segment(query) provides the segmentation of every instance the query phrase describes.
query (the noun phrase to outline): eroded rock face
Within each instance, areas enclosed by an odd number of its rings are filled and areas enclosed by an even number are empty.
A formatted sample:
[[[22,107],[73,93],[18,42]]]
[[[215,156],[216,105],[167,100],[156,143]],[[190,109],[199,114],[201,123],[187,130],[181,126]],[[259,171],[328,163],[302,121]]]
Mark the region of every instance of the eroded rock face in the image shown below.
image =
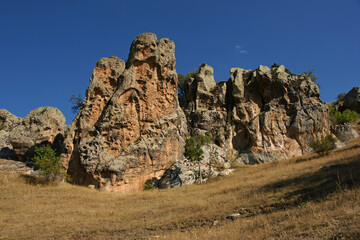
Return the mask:
[[[15,158],[19,160],[29,160],[30,157],[35,146],[46,143],[51,144],[56,149],[61,149],[56,146],[62,143],[65,125],[65,118],[58,108],[52,107],[41,107],[33,110],[23,119],[17,117],[5,110],[1,110],[0,115],[0,119],[5,129],[1,131],[0,138],[0,156],[4,158]]]
[[[12,114],[10,112],[5,109],[0,109],[0,129],[9,132],[14,128],[22,123],[23,119]]]
[[[72,157],[76,158],[78,156],[73,156],[74,144],[78,144],[77,141],[85,135],[87,135],[89,131],[95,131],[95,124],[98,120],[109,99],[114,93],[118,85],[118,81],[119,77],[123,72],[125,68],[125,62],[117,57],[113,56],[100,59],[96,64],[90,80],[90,85],[86,91],[86,95],[81,108],[72,124],[65,129],[65,138],[63,143],[62,164],[66,170],[69,166],[69,162]]]
[[[311,138],[329,132],[327,105],[320,100],[318,87],[314,82],[302,75],[298,76],[291,76],[286,73],[284,66],[270,69],[264,65],[255,70],[246,70],[239,68],[230,69],[231,78],[226,82],[220,82],[207,89],[196,83],[206,81],[200,74],[194,79],[190,79],[186,88],[189,96],[186,96],[185,111],[189,124],[189,130],[193,135],[202,134],[209,132],[215,139],[216,144],[230,150],[234,149],[241,153],[238,162],[254,164],[299,155],[308,149],[308,143]],[[204,66],[209,67],[203,64],[199,68],[199,72],[204,72]],[[206,79],[212,79],[208,75]],[[209,75],[211,71],[207,71]]]
[[[124,70],[123,61],[114,58],[110,60],[115,62],[107,65],[98,64],[94,71],[90,87],[88,88],[84,105],[72,125],[73,131],[69,130],[67,140],[73,137],[73,141],[67,141],[67,153],[62,156],[74,181],[79,184],[94,185],[104,190],[125,192],[143,189],[145,181],[153,177],[158,177],[163,174],[166,169],[182,155],[182,147],[184,143],[182,136],[186,135],[186,128],[185,117],[179,106],[177,98],[177,77],[175,66],[174,43],[168,39],[157,40],[156,35],[151,33],[144,33],[135,38],[131,46],[128,61]],[[100,89],[94,86],[95,82],[102,87],[101,94],[95,93]],[[99,77],[98,71],[104,74]],[[115,84],[104,84],[110,82]]]

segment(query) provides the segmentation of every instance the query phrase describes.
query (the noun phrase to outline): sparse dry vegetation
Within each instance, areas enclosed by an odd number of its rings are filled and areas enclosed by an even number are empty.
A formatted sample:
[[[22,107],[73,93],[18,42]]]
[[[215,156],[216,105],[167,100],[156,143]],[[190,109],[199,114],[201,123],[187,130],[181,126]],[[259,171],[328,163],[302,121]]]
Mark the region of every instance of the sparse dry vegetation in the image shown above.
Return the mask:
[[[356,139],[343,148],[334,150],[327,156],[319,157],[314,153],[302,156],[299,162],[297,158],[281,161],[276,164],[266,164],[255,166],[240,166],[232,176],[211,179],[207,184],[189,186],[167,190],[157,189],[124,195],[99,191],[63,183],[55,185],[29,185],[23,177],[14,175],[0,175],[0,239],[360,239],[360,139]],[[226,219],[227,214],[241,212],[240,217],[233,221]]]

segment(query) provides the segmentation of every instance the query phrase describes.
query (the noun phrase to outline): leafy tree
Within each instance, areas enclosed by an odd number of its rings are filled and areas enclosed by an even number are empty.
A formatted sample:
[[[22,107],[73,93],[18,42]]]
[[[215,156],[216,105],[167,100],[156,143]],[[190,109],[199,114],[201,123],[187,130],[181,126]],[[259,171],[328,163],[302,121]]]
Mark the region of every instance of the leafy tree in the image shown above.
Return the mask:
[[[82,108],[83,104],[83,100],[80,94],[77,95],[79,96],[75,96],[74,94],[72,94],[69,101],[72,103],[71,109],[73,113],[74,114],[75,114]]]
[[[33,160],[35,166],[39,169],[40,175],[44,177],[48,181],[52,181],[56,179],[60,174],[61,167],[60,166],[60,157],[56,155],[55,151],[52,149],[50,145],[43,145],[43,146],[35,148]]]
[[[202,183],[201,166],[201,161],[203,158],[203,151],[201,147],[207,143],[211,143],[211,137],[203,135],[198,135],[200,136],[191,137],[186,139],[185,142],[185,151],[184,156],[190,161],[198,164],[199,172],[199,182]]]
[[[335,108],[331,106],[329,106],[329,115],[331,122],[335,125],[340,125],[346,123],[352,123],[357,121],[359,117],[359,116],[357,113],[357,112],[347,109],[341,113],[341,112],[335,110]]]
[[[326,155],[331,151],[329,150],[335,149],[336,146],[335,143],[336,140],[331,135],[327,135],[327,136],[324,137],[324,136],[319,139],[314,140],[310,141],[309,145],[317,154],[322,155],[320,156]]]

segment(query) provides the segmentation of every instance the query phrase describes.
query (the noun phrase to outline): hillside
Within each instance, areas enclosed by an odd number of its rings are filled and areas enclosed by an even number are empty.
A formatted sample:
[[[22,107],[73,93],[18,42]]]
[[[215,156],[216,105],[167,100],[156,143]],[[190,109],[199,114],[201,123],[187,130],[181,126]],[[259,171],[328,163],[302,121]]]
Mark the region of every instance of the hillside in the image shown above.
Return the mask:
[[[0,177],[0,239],[251,239],[360,239],[360,233],[360,171],[360,138],[350,141],[347,146],[334,150],[326,157],[318,157],[312,153],[301,157],[278,162],[252,166],[240,165],[232,176],[213,178],[205,185],[194,185],[164,190],[152,190],[128,194],[110,193],[64,183],[43,186],[31,184],[30,180],[19,175],[2,173]],[[225,218],[231,213],[241,213],[233,220]]]

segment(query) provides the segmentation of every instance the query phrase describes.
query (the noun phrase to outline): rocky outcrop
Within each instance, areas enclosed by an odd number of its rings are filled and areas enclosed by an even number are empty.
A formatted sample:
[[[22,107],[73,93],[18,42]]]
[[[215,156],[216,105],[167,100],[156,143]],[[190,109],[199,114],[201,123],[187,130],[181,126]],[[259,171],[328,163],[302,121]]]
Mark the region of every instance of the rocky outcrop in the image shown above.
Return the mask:
[[[343,110],[348,109],[355,111],[359,113],[360,113],[360,87],[354,87],[347,93],[343,99],[343,103],[341,107]]]
[[[151,178],[160,176],[176,161],[182,156],[182,150],[184,143],[182,136],[186,135],[186,128],[185,117],[179,106],[177,98],[177,77],[175,66],[174,43],[168,39],[157,40],[156,35],[151,33],[144,33],[135,38],[131,46],[128,61],[125,69],[123,61],[115,57],[105,58],[99,61],[96,66],[82,107],[67,134],[65,142],[66,153],[62,155],[64,164],[76,183],[95,186],[102,189],[111,191],[126,192],[143,189],[145,181]]]
[[[65,125],[65,118],[61,112],[56,107],[41,107],[31,111],[24,119],[22,119],[17,117],[5,110],[0,110],[1,125],[5,127],[0,133],[0,146],[1,150],[0,155],[3,158],[15,158],[19,160],[29,160],[30,157],[35,146],[46,143],[52,144],[54,148],[61,150],[57,146],[62,143]]]
[[[74,142],[76,142],[90,131],[95,131],[95,124],[98,120],[110,98],[114,93],[118,85],[118,80],[125,68],[125,62],[117,57],[113,56],[106,58],[102,58],[97,62],[92,74],[90,81],[90,85],[86,91],[86,95],[79,112],[71,125],[66,128],[65,135],[66,137],[63,144],[64,147],[62,155],[63,163],[64,168],[68,169],[70,160],[72,156],[74,148]],[[75,159],[77,156],[73,156]]]
[[[187,80],[185,89],[186,93],[185,100],[185,111],[189,125],[189,132],[194,135],[208,132],[214,137],[215,143],[226,149],[239,151],[240,155],[237,162],[253,164],[299,155],[308,149],[308,142],[312,138],[329,132],[328,111],[326,104],[320,100],[318,86],[304,75],[295,76],[287,74],[284,66],[270,69],[264,65],[255,70],[246,70],[239,68],[230,69],[231,78],[226,82],[215,83],[212,76],[212,68],[203,63],[199,68],[199,73],[207,72],[204,74],[199,74],[195,77]]]
[[[339,140],[343,142],[346,142],[352,139],[359,137],[359,135],[354,129],[350,123],[344,123],[344,124],[333,126],[332,125],[332,130]]]
[[[14,128],[22,123],[23,119],[12,114],[8,111],[5,109],[0,109],[0,130],[4,130],[8,132],[9,132]]]
[[[234,162],[231,162],[231,157],[228,156],[230,152],[226,152],[225,150],[214,144],[207,144],[202,146],[203,154],[203,158],[200,163],[200,167],[196,164],[192,162],[185,158],[180,159],[168,169],[165,172],[159,180],[154,178],[146,182],[152,185],[161,189],[173,188],[192,184],[200,181],[199,175],[200,177],[199,170],[201,173],[201,179],[202,183],[206,182],[210,177],[223,176],[230,174],[235,170],[230,168],[233,167]]]

